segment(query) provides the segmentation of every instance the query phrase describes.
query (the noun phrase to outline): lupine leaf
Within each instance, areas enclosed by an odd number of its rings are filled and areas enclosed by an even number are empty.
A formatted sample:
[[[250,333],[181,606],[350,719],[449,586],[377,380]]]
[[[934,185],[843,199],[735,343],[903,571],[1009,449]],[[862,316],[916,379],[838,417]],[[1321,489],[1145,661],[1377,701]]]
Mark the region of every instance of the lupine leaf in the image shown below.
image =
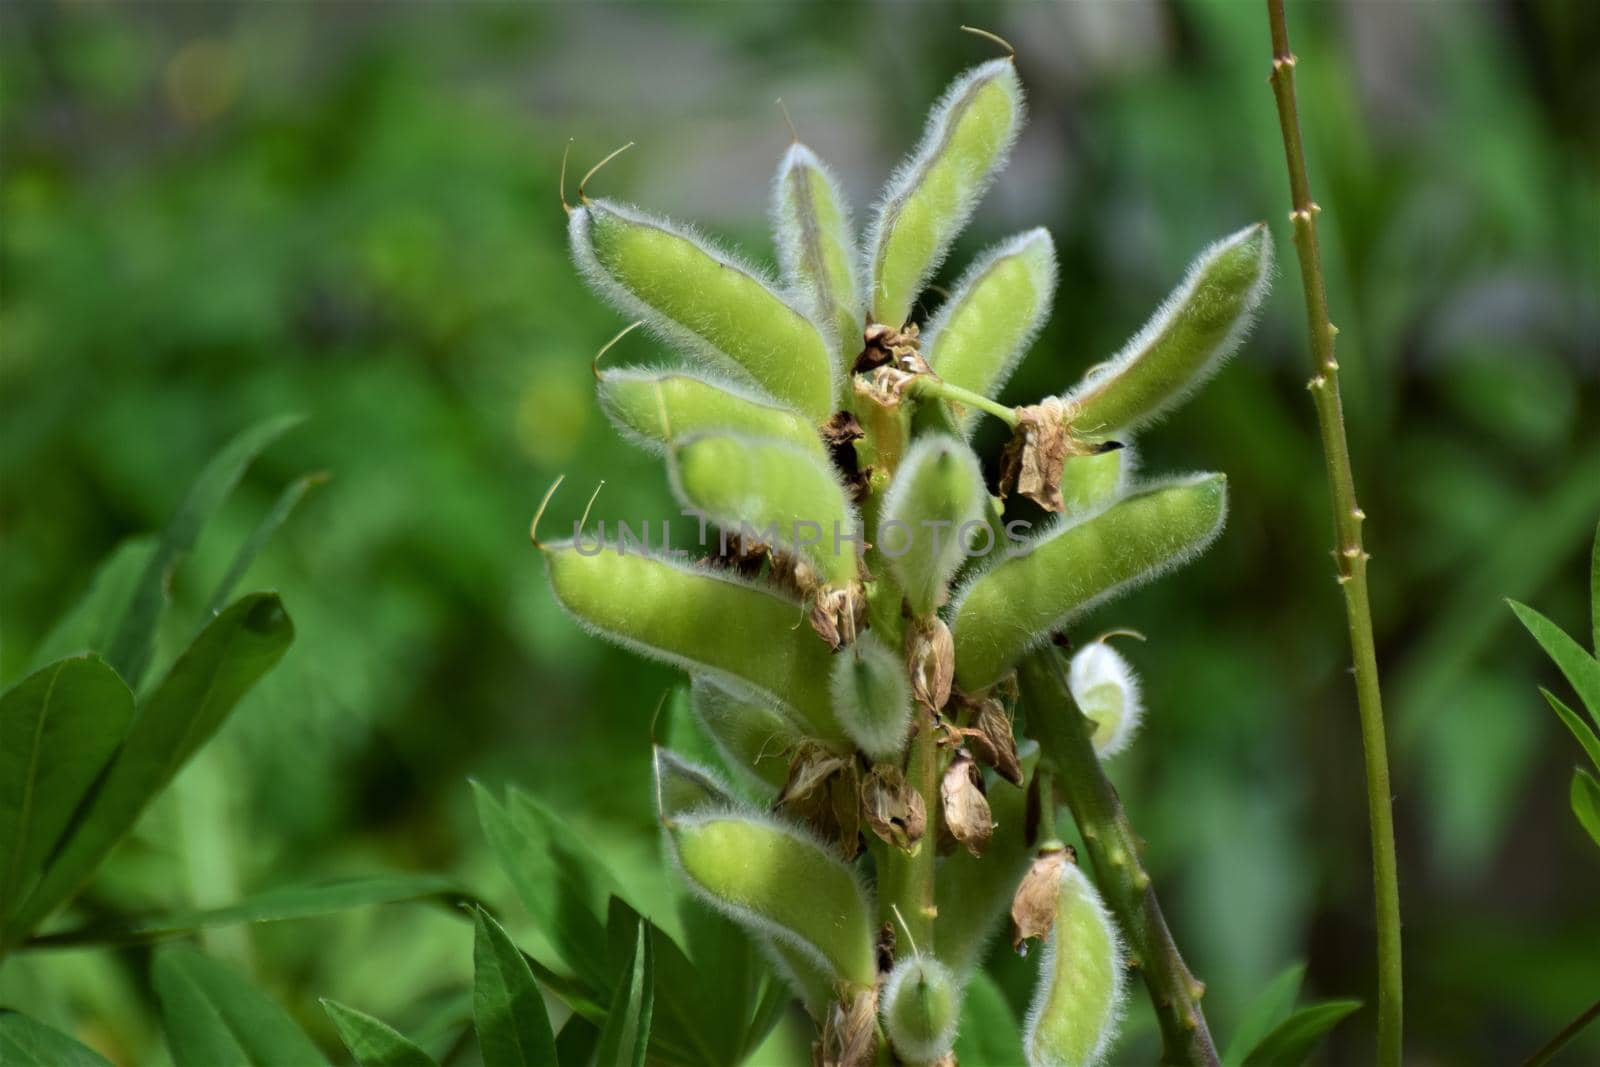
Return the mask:
[[[1600,845],[1600,783],[1585,770],[1578,768],[1574,772],[1570,788],[1570,803],[1575,816],[1597,845]]]
[[[1600,740],[1580,716],[1548,690],[1541,687],[1540,692],[1585,751],[1597,768],[1600,768]]]
[[[328,1063],[315,1045],[283,1010],[232,969],[188,946],[172,946],[157,953],[152,970],[154,988],[159,998],[169,1046],[176,1067],[309,1067]]]
[[[1244,1060],[1244,1067],[1293,1067],[1304,1062],[1326,1034],[1343,1019],[1363,1006],[1360,1000],[1347,999],[1330,1001],[1300,1008],[1276,1027],[1254,1046]]]
[[[610,1067],[643,1067],[647,1051],[653,1012],[653,949],[646,922],[642,920],[636,926],[634,945],[619,975],[610,1009],[601,1033],[596,1063]]]
[[[436,1061],[410,1039],[379,1019],[329,999],[323,999],[321,1003],[337,1029],[341,1039],[360,1067],[437,1067]]]
[[[1559,627],[1539,612],[1517,601],[1509,601],[1511,608],[1571,684],[1596,724],[1600,726],[1600,663]]]
[[[0,1015],[0,1063],[8,1067],[111,1067],[110,1062],[94,1051],[61,1032],[19,1013],[4,1010]]]
[[[239,548],[224,575],[219,581],[209,601],[207,620],[222,610],[259,552],[285,523],[307,493],[329,479],[325,472],[314,472],[302,476],[283,489],[273,506]]]
[[[1223,1067],[1241,1067],[1248,1052],[1261,1042],[1275,1027],[1291,1014],[1302,983],[1306,967],[1302,962],[1287,968],[1272,980],[1246,1007],[1236,1026],[1234,1035],[1223,1056]]]
[[[30,668],[31,672],[76,653],[103,651],[109,644],[117,626],[128,610],[139,580],[157,549],[155,536],[141,536],[122,541],[98,564],[87,588],[77,602],[63,614],[35,649]]]
[[[557,1067],[555,1041],[541,993],[523,955],[501,926],[480,907],[475,914],[473,1009],[475,1026],[485,1067]]]

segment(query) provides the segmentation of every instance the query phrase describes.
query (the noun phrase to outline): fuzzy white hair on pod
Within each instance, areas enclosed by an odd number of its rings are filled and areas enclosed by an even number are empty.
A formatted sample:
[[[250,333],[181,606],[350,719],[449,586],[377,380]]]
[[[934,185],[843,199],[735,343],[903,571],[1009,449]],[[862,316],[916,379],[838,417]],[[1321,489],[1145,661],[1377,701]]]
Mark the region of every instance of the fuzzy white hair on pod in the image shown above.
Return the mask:
[[[1070,405],[1080,400],[1106,381],[1120,375],[1143,355],[1165,332],[1173,319],[1194,296],[1203,276],[1215,260],[1256,235],[1264,227],[1258,223],[1244,228],[1207,246],[1191,264],[1183,280],[1158,308],[1147,322],[1116,355],[1090,368],[1079,383],[1062,397]],[[1201,367],[1158,405],[1124,426],[1110,428],[1113,432],[1138,429],[1157,421],[1184,401],[1210,379],[1242,344],[1254,326],[1261,303],[1270,287],[1273,275],[1273,243],[1263,235],[1257,278],[1246,296],[1230,330],[1214,348]]]
[[[875,761],[897,760],[905,747],[911,714],[911,694],[903,659],[868,630],[859,635],[855,641],[835,654],[830,679],[830,690],[836,719],[860,749]]]
[[[862,314],[862,299],[859,278],[859,252],[852,237],[854,230],[849,204],[842,192],[842,185],[833,169],[805,144],[795,140],[784,154],[773,179],[771,218],[781,276],[790,292],[800,297],[814,321],[825,324],[834,333],[823,306],[826,297],[817,290],[817,282],[804,270],[803,251],[811,237],[794,203],[791,182],[805,180],[807,171],[815,172],[827,187],[839,212],[845,245],[845,261],[852,283],[849,292],[827,294],[858,317]],[[842,344],[860,339],[836,338]]]
[[[667,449],[665,441],[639,433],[631,426],[617,409],[607,386],[611,382],[632,382],[661,383],[677,378],[692,380],[742,400],[786,416],[797,415],[793,408],[778,401],[757,387],[739,380],[717,368],[702,366],[693,368],[683,367],[617,366],[600,371],[597,386],[597,396],[602,412],[626,441],[653,455],[664,455]]]
[[[1083,1058],[1071,1060],[1052,1055],[1039,1041],[1043,1016],[1050,1004],[1053,981],[1063,952],[1078,951],[1077,945],[1062,945],[1058,922],[1048,937],[1041,957],[1037,990],[1024,1021],[1023,1045],[1029,1067],[1096,1067],[1104,1063],[1121,1025],[1126,1008],[1127,990],[1126,967],[1127,951],[1115,923],[1105,907],[1099,894],[1082,869],[1073,862],[1062,867],[1061,893],[1073,892],[1081,895],[1079,903],[1090,909],[1093,921],[1105,931],[1112,950],[1111,986],[1107,1013],[1098,1030],[1096,1041]]]
[[[1093,745],[1099,758],[1108,758],[1125,750],[1139,729],[1144,712],[1138,679],[1131,665],[1121,653],[1103,641],[1096,641],[1083,647],[1072,656],[1068,672],[1069,690],[1080,709],[1094,724]]]
[[[884,983],[880,995],[880,1014],[894,1050],[902,1060],[915,1063],[934,1063],[949,1053],[958,1035],[963,988],[950,968],[934,959],[908,955],[897,963]],[[925,1006],[905,1001],[905,997],[928,997],[927,1005],[943,1017],[935,1019],[918,1018],[917,1008]]]

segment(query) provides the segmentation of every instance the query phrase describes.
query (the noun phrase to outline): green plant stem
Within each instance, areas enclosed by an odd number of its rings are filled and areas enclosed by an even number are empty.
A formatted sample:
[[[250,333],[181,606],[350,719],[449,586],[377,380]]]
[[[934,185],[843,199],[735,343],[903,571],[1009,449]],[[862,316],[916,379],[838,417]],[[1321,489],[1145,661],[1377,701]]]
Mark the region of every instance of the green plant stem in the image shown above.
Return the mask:
[[[1092,746],[1092,726],[1073,701],[1058,652],[1048,645],[1024,658],[1018,674],[1030,733],[1039,743],[1044,757],[1053,766],[1055,783],[1075,820],[1094,867],[1096,881],[1144,979],[1156,1011],[1162,1038],[1162,1064],[1215,1066],[1219,1061],[1200,1002],[1205,987],[1187,968],[1167,926],[1152,883],[1142,864],[1143,843],[1132,830],[1114,787],[1106,777]]]
[[[1549,1062],[1584,1029],[1597,1018],[1600,1018],[1600,1001],[1597,1001],[1572,1021],[1536,1052],[1525,1062],[1524,1067],[1542,1067]]]
[[[1293,233],[1300,267],[1315,373],[1308,386],[1315,401],[1333,506],[1339,584],[1345,597],[1364,754],[1372,851],[1378,962],[1378,1065],[1397,1067],[1402,1055],[1402,954],[1400,909],[1386,736],[1367,585],[1368,556],[1361,541],[1364,514],[1358,505],[1343,418],[1335,348],[1336,327],[1330,322],[1317,229],[1318,206],[1311,196],[1297,109],[1294,74],[1296,60],[1290,48],[1282,0],[1267,0],[1273,52],[1271,82],[1277,105],[1291,191]]]
[[[1018,424],[1019,418],[1015,410],[974,392],[933,377],[923,375],[913,380],[907,392],[919,399],[939,399],[979,410],[998,418],[1014,429]]]

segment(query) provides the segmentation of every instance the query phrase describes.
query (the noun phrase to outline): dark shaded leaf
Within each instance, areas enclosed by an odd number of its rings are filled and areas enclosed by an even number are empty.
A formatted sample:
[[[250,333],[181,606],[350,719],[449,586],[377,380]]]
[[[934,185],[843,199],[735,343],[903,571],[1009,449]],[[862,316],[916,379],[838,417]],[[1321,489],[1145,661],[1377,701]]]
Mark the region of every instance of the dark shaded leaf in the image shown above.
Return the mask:
[[[524,956],[501,926],[481,908],[475,912],[473,1015],[485,1067],[557,1067],[555,1040],[541,994]]]
[[[310,1067],[328,1062],[284,1010],[230,968],[188,946],[170,946],[156,955],[151,976],[160,1004],[170,1050],[176,1067]]]
[[[596,1060],[597,1067],[643,1067],[647,1051],[653,1011],[653,951],[647,925],[642,919],[636,927],[633,949],[620,976],[601,1035]]]
[[[111,1067],[111,1063],[96,1052],[57,1030],[16,1012],[0,1012],[0,1063],[8,1067]]]
[[[578,1015],[572,1015],[561,1030],[556,1044],[559,1067],[592,1067],[600,1036],[599,1024]]]
[[[133,694],[111,668],[99,658],[77,657],[62,660],[30,675],[0,696],[0,927],[30,889],[73,814],[121,740],[133,715]]]
[[[1540,691],[1545,699],[1583,748],[1596,767],[1600,769],[1600,740],[1589,726],[1571,709],[1556,697],[1548,690],[1541,687]]]
[[[1304,1062],[1327,1033],[1343,1019],[1363,1006],[1360,1000],[1347,999],[1329,1001],[1300,1008],[1276,1027],[1252,1049],[1243,1061],[1244,1067],[1293,1067]]]
[[[105,650],[106,659],[131,686],[136,688],[149,665],[158,622],[174,570],[195,544],[204,525],[218,509],[258,455],[285,432],[303,420],[301,416],[277,416],[258,423],[233,438],[202,470],[161,536],[158,546],[141,574],[127,610]]]
[[[382,1021],[329,999],[323,999],[321,1003],[337,1029],[343,1043],[361,1067],[437,1067],[436,1061],[412,1041]]]
[[[91,651],[102,652],[109,644],[120,621],[127,612],[140,576],[146,568],[156,549],[156,539],[152,534],[122,541],[98,564],[88,587],[80,598],[56,623],[36,648],[31,662],[33,671],[73,654]]]
[[[1597,845],[1600,845],[1600,785],[1595,778],[1581,768],[1575,770],[1570,789],[1570,803],[1575,816]]]
[[[276,594],[260,593],[241,598],[203,630],[139,709],[121,747],[47,864],[44,876],[6,927],[7,939],[16,941],[78,890],[131,827],[145,807],[202,744],[210,738],[239,701],[288,649],[293,637],[293,626]]]

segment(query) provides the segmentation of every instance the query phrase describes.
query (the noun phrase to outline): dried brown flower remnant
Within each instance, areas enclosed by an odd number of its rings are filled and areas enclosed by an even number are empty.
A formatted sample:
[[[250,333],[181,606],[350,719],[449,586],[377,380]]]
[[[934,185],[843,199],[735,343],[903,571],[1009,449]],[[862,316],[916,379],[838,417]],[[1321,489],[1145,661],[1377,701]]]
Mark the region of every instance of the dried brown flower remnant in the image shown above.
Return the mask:
[[[1020,787],[1024,782],[1011,721],[1001,701],[990,696],[978,704],[972,726],[960,730],[969,747],[980,762],[995,769],[998,774],[1012,784]]]
[[[861,503],[870,491],[871,467],[862,469],[854,442],[865,438],[865,430],[854,414],[841,410],[820,427],[819,433],[833,465],[856,504]]]
[[[1018,422],[1012,438],[1003,453],[1001,464],[1000,490],[1002,497],[1014,491],[1033,500],[1046,510],[1059,513],[1066,510],[1061,488],[1065,459],[1075,451],[1067,419],[1067,406],[1059,397],[1048,397],[1039,404],[1017,408]]]
[[[873,768],[862,783],[861,792],[862,812],[867,824],[880,839],[904,851],[911,851],[919,844],[926,830],[926,810],[922,797],[910,785],[899,768],[891,764],[879,764]]]
[[[774,810],[794,818],[806,825],[825,840],[835,844],[844,859],[852,859],[860,853],[860,793],[859,776],[853,759],[837,755],[818,745],[803,742],[796,750],[790,762],[788,777],[773,805]]]
[[[945,622],[936,616],[913,618],[907,631],[906,644],[908,670],[914,699],[928,709],[937,712],[949,701],[954,678],[955,658],[953,638]]]
[[[910,323],[901,331],[880,323],[867,325],[863,335],[864,347],[852,367],[852,374],[860,374],[887,365],[892,365],[904,370],[926,369],[927,365],[920,355],[919,326]]]
[[[813,1061],[819,1067],[872,1067],[876,1059],[877,995],[875,990],[863,990],[853,996],[848,1004],[834,1003],[830,1005],[824,1018],[820,1039],[813,1047]]]
[[[968,752],[962,750],[957,752],[942,779],[940,788],[945,824],[954,838],[974,856],[980,856],[994,829],[991,810],[985,794],[981,772]]]
[[[1064,864],[1076,861],[1071,848],[1052,846],[1041,850],[1015,893],[1010,911],[1013,929],[1013,948],[1020,954],[1026,955],[1025,943],[1031,939],[1047,937],[1053,927],[1057,910],[1059,890]]]
[[[864,588],[860,582],[854,580],[849,586],[822,586],[814,591],[808,617],[811,627],[835,650],[853,642],[866,621],[867,603]]]

